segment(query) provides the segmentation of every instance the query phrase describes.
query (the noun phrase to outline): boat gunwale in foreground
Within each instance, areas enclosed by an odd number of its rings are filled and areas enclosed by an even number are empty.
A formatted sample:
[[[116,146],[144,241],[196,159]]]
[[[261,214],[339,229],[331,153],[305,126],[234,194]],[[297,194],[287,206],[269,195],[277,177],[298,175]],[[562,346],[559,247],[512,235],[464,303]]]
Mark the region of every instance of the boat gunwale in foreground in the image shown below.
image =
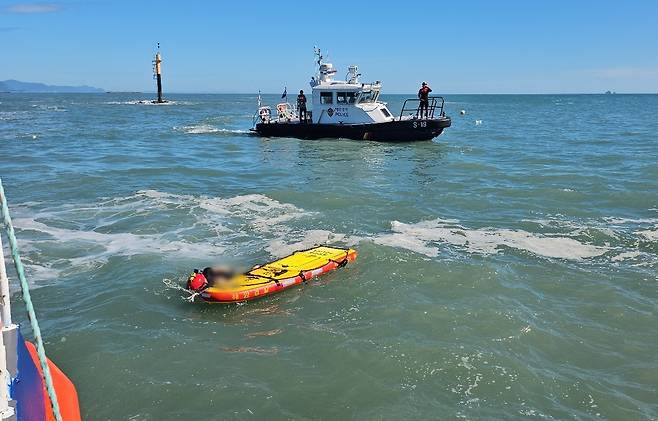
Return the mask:
[[[79,421],[81,417],[77,392],[74,384],[46,355],[39,325],[30,292],[30,286],[26,278],[3,186],[0,178],[0,226],[5,232],[9,241],[9,250],[14,264],[30,326],[34,336],[34,344],[25,340],[19,327],[12,319],[11,296],[5,263],[2,236],[0,231],[0,292],[3,298],[0,303],[0,382],[4,383],[0,392],[0,420],[11,419],[22,421]]]

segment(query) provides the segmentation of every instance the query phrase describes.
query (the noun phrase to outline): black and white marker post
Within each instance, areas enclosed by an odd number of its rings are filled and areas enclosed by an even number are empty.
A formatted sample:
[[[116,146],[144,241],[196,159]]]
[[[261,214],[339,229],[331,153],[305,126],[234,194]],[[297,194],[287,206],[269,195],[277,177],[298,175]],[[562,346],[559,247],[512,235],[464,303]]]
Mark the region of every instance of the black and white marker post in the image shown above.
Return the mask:
[[[159,51],[160,46],[158,42],[157,46],[158,50],[156,53],[154,62],[154,71],[157,82],[157,99],[156,103],[162,103],[167,102],[162,99],[162,92],[161,69],[161,61],[162,63],[161,55]]]

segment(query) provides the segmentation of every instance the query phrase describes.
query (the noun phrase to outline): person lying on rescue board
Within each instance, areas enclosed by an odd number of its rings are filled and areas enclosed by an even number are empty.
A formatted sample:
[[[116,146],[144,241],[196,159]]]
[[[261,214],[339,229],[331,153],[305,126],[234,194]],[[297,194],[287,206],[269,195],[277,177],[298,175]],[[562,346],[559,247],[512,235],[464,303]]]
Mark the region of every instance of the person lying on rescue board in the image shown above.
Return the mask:
[[[240,272],[233,268],[223,265],[219,265],[211,267],[207,267],[200,271],[196,268],[187,280],[187,288],[194,291],[204,290],[209,287],[229,286],[234,279]],[[251,270],[261,267],[261,265],[254,265]]]

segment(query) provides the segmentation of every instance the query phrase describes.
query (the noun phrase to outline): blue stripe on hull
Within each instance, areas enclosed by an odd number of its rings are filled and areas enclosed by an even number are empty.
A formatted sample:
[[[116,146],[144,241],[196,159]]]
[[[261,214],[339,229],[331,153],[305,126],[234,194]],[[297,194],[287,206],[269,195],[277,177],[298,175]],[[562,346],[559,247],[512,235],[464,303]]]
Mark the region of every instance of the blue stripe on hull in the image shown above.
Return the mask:
[[[17,344],[17,374],[10,386],[10,394],[12,399],[16,401],[16,412],[17,420],[22,421],[46,421],[44,396],[43,392],[44,388],[42,378],[26,347],[24,338],[18,329]]]

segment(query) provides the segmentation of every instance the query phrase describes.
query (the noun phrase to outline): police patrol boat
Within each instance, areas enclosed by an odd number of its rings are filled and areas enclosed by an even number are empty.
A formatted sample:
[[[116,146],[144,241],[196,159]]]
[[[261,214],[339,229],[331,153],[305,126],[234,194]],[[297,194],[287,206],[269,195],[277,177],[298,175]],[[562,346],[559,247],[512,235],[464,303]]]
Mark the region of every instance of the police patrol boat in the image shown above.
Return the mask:
[[[277,104],[274,111],[268,106],[262,106],[259,95],[258,111],[254,116],[254,126],[251,130],[260,136],[269,137],[293,137],[303,139],[334,138],[381,141],[406,141],[429,140],[439,136],[443,130],[451,125],[451,118],[445,115],[443,97],[429,95],[426,113],[420,113],[420,99],[406,99],[399,114],[394,116],[389,110],[386,103],[379,100],[382,82],[360,83],[357,66],[349,66],[346,81],[333,79],[337,71],[331,63],[325,63],[320,50],[316,48],[315,52],[317,60],[318,72],[310,81],[312,110],[300,113],[297,107],[285,102]]]

